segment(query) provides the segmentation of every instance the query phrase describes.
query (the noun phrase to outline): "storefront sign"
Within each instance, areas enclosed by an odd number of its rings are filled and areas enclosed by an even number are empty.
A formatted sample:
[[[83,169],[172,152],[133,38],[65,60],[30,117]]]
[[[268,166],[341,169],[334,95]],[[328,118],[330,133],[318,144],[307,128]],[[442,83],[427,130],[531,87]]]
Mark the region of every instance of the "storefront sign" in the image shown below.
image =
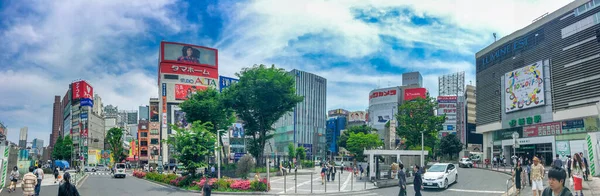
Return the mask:
[[[512,134],[515,132],[519,133],[519,134],[522,138],[523,132],[523,128],[521,127],[515,127],[517,128],[513,128],[505,129],[493,132],[493,140],[503,140],[512,139]]]
[[[578,120],[573,120],[563,121],[562,123],[562,127],[563,133],[574,133],[583,132],[587,131],[585,129],[584,120],[582,119],[576,119]]]
[[[569,141],[556,141],[555,146],[556,144],[556,153],[559,154],[561,159],[566,159],[566,156],[569,155],[570,155],[570,148]]]
[[[166,96],[163,96],[162,99],[162,112],[165,113],[167,112],[167,101]]]
[[[546,137],[541,137],[525,138],[521,138],[517,139],[517,143],[520,145],[540,144],[546,143],[550,143],[554,142],[554,136],[544,136]],[[502,146],[512,146],[513,144],[513,140],[511,139],[505,139],[507,140],[502,140]]]
[[[562,128],[561,123],[557,122],[553,122],[549,123],[544,123],[531,126],[524,127],[523,137],[535,137],[539,136],[556,135],[562,134]]]

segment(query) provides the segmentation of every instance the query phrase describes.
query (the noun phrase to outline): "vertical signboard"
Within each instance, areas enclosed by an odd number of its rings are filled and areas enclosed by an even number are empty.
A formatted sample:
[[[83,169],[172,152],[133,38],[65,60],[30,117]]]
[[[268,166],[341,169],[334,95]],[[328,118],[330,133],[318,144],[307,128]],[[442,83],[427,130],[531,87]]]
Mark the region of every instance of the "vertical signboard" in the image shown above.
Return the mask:
[[[93,106],[93,88],[85,81],[80,81],[76,82],[73,82],[71,86],[73,90],[72,96],[72,100],[80,100],[80,105],[83,106]]]
[[[442,115],[446,115],[446,118],[443,127],[445,131],[455,131],[455,127],[457,123],[457,96],[438,96],[438,108],[437,112],[438,116]]]
[[[232,78],[223,76],[219,76],[219,89],[221,93],[222,91],[222,90],[240,81],[239,80],[239,79]]]

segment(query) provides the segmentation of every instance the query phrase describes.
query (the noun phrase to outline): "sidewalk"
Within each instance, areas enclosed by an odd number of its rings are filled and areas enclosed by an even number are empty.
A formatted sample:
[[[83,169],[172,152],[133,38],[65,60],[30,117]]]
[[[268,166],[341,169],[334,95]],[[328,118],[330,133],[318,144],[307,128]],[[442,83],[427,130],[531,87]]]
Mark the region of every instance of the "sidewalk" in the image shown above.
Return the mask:
[[[58,180],[55,184],[55,179],[53,174],[44,174],[44,178],[43,178],[41,186],[46,186],[59,185],[59,182],[61,179],[62,181],[62,176],[64,173],[65,172],[61,171],[59,173],[59,181]],[[69,170],[71,171],[67,171],[71,174],[71,180],[73,184],[75,180],[80,181],[83,176],[84,178],[84,176],[80,174],[75,174],[77,173],[73,170]],[[23,179],[20,179],[17,185],[17,187],[21,188],[21,180]]]

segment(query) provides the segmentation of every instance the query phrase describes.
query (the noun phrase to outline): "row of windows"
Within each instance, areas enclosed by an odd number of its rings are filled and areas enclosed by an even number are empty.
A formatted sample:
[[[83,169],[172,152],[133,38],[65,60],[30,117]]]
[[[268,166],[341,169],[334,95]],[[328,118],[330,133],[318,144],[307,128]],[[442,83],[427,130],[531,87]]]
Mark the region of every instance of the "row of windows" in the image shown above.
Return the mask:
[[[575,16],[578,16],[600,5],[600,0],[593,0],[588,2],[574,10],[575,14]]]

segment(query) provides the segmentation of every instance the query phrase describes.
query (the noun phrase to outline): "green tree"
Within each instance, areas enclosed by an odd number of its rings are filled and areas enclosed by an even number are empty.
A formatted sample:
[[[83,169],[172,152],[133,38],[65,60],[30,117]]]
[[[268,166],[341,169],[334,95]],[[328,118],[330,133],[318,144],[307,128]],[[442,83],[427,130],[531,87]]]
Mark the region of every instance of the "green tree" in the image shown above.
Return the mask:
[[[305,148],[301,146],[301,147],[296,148],[297,163],[298,161],[300,164],[301,160],[302,160],[306,158],[306,150]]]
[[[364,150],[367,149],[371,149],[375,147],[383,146],[383,142],[379,139],[379,135],[375,134],[365,134],[361,132],[358,133],[350,133],[350,136],[347,142],[347,150],[354,155],[355,159],[354,158],[355,162],[358,161],[362,161],[364,158]]]
[[[294,107],[303,100],[303,97],[296,95],[295,82],[295,78],[283,69],[277,68],[273,65],[269,67],[262,65],[256,65],[251,68],[244,68],[241,72],[236,74],[239,78],[239,82],[224,90],[223,94],[226,98],[226,105],[234,109],[239,118],[244,121],[245,135],[250,136],[247,149],[257,160],[260,163],[262,159],[266,142],[273,137],[270,132],[273,130],[272,125],[285,114],[293,110]]]
[[[74,151],[73,145],[73,141],[71,137],[69,136],[65,136],[62,143],[62,153],[60,153],[63,159],[69,161],[73,160],[72,159],[72,154]]]
[[[288,146],[288,154],[290,161],[293,161],[293,158],[296,158],[296,151],[295,147],[293,143],[289,143]]]
[[[405,145],[411,148],[415,146],[421,146],[421,131],[424,131],[424,143],[435,151],[435,147],[434,145],[437,139],[438,133],[442,128],[442,124],[445,120],[445,115],[439,116],[434,116],[434,111],[438,108],[436,100],[428,96],[424,99],[422,98],[418,98],[404,103],[398,107],[398,112],[396,116],[398,122],[398,126],[396,129],[396,134],[400,137],[405,138]]]
[[[450,160],[453,160],[453,155],[457,155],[462,149],[462,145],[461,142],[458,137],[454,134],[448,134],[448,135],[442,138],[440,142],[440,148],[442,153],[449,156]]]
[[[62,153],[64,150],[63,139],[64,141],[63,137],[58,136],[56,143],[55,142],[52,154],[52,159],[57,160],[64,160]]]
[[[165,141],[168,144],[173,146],[176,152],[174,156],[188,171],[190,174],[195,175],[197,168],[205,167],[208,166],[208,157],[215,149],[216,135],[208,129],[214,126],[210,122],[202,123],[199,120],[192,123],[190,130],[180,128],[175,125],[171,125],[174,134]]]
[[[255,168],[255,163],[253,160],[252,156],[246,154],[238,161],[236,171],[236,175],[241,178],[243,179],[247,179],[247,177],[250,171]]]
[[[120,128],[114,127],[116,128],[111,128],[108,132],[105,139],[106,141],[109,145],[112,152],[113,160],[116,162],[121,162],[123,158],[124,160],[123,149],[123,130]]]
[[[360,125],[362,126],[353,126],[348,129],[341,134],[338,143],[339,146],[345,148],[347,147],[347,141],[350,136],[350,133],[361,133],[368,134],[372,133],[377,132],[377,130],[369,126],[365,125]]]

